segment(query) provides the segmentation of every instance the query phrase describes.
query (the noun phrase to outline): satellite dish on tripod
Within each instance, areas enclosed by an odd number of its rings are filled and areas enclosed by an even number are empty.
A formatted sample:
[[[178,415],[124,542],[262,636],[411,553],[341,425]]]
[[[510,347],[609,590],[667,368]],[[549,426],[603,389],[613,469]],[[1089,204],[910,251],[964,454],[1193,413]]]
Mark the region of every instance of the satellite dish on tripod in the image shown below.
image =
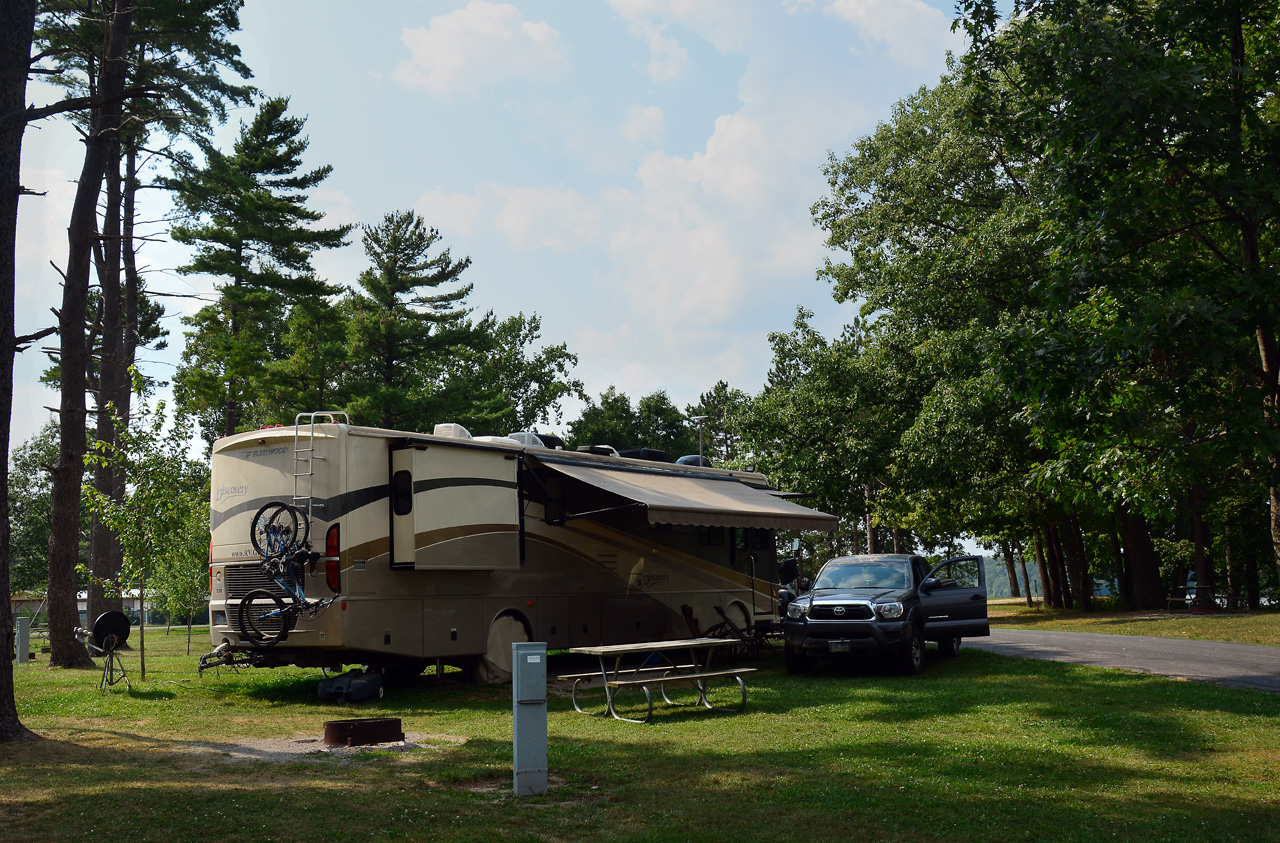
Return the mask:
[[[123,680],[131,692],[131,685],[117,652],[127,641],[130,630],[130,622],[127,616],[118,611],[109,611],[100,615],[94,622],[92,630],[76,628],[76,636],[84,642],[92,655],[105,656],[106,660],[99,689],[105,690],[107,686],[114,685]]]
[[[104,653],[114,652],[126,643],[130,632],[130,622],[127,616],[118,611],[109,611],[100,615],[93,624],[92,635],[93,644]]]

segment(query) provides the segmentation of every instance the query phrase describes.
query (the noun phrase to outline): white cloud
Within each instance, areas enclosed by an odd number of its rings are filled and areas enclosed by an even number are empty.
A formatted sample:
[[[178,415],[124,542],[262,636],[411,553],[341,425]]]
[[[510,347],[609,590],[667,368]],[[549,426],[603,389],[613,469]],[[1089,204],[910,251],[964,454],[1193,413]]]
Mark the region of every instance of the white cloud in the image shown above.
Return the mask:
[[[16,297],[18,304],[36,307],[42,318],[48,313],[47,307],[61,302],[60,280],[50,262],[65,270],[68,253],[67,226],[76,191],[75,179],[65,171],[58,169],[22,168],[21,179],[25,187],[46,195],[23,197],[20,202],[18,235],[16,241]],[[26,333],[20,324],[17,333]]]
[[[393,77],[403,85],[422,88],[433,97],[447,99],[458,93],[477,93],[510,78],[543,77],[557,73],[567,66],[567,58],[558,32],[545,22],[529,22],[515,6],[473,0],[467,6],[432,19],[428,26],[403,30],[402,39],[412,58],[399,63]]]
[[[833,15],[853,25],[864,41],[879,44],[895,62],[917,68],[936,63],[939,57],[948,49],[956,53],[963,52],[964,42],[962,35],[951,32],[951,18],[940,10],[932,7],[919,0],[834,0],[826,9]]]
[[[628,110],[622,122],[621,130],[624,137],[633,144],[656,145],[661,143],[665,135],[665,114],[659,106],[641,106],[634,103]]]
[[[519,187],[491,186],[501,207],[494,219],[494,226],[506,236],[508,244],[514,249],[547,249],[559,253],[576,250],[599,240],[602,234],[602,214],[599,205],[570,188],[548,187]]]
[[[447,238],[453,235],[470,236],[475,233],[478,220],[486,204],[485,199],[479,196],[465,193],[447,193],[438,187],[421,195],[414,203],[414,208],[426,221],[428,225],[435,228]]]
[[[682,27],[704,38],[723,54],[743,49],[758,10],[744,5],[738,0],[609,0],[611,6],[618,15],[629,22],[664,19],[679,23]],[[633,34],[640,34],[636,30],[632,29]]]
[[[689,59],[688,52],[675,40],[665,36],[665,26],[642,20],[635,20],[629,26],[630,32],[646,41],[650,51],[650,61],[646,69],[649,78],[656,82],[673,82],[679,79],[688,64]]]
[[[318,222],[317,226],[329,228],[349,224],[360,225],[363,221],[351,197],[342,190],[327,188],[317,188],[310,195],[314,208],[324,213],[324,218]]]

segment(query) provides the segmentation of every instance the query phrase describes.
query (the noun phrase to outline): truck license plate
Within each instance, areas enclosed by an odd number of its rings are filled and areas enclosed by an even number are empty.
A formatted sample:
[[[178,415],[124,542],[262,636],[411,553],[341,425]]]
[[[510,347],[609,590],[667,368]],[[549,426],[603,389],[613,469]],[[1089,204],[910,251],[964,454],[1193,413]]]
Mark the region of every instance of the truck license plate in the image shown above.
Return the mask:
[[[831,640],[829,643],[829,651],[833,653],[846,653],[850,652],[850,642],[847,640]]]

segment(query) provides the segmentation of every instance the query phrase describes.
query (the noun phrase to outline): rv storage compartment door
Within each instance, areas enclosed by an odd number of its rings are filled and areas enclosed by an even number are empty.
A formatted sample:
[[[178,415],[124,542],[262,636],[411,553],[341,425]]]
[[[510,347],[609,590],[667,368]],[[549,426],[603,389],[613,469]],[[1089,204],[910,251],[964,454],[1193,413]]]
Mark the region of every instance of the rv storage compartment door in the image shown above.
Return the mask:
[[[391,477],[390,490],[392,567],[413,568],[415,553],[414,493],[413,488],[416,449],[405,447],[391,450]]]
[[[476,448],[432,444],[424,449],[411,448],[393,452],[392,504],[394,564],[408,567],[409,559],[401,551],[407,518],[412,518],[413,546],[412,567],[417,570],[511,570],[519,568],[518,526],[517,461],[510,454]],[[397,482],[397,454],[407,454],[412,463],[412,515],[398,516],[395,503]]]

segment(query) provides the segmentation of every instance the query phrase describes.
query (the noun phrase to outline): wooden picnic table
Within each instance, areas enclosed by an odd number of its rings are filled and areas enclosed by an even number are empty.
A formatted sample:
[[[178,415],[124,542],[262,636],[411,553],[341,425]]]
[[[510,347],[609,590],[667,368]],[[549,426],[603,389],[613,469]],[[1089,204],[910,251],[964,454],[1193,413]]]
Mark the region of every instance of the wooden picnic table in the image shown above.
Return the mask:
[[[572,648],[569,652],[596,656],[599,662],[599,670],[595,672],[557,676],[558,680],[573,680],[571,696],[576,711],[638,723],[648,722],[653,716],[653,696],[650,686],[656,686],[665,702],[670,705],[700,705],[711,710],[739,712],[745,710],[746,700],[745,676],[756,668],[741,668],[711,669],[712,654],[719,648],[736,646],[739,642],[733,639],[711,638],[691,638],[674,640]],[[738,683],[741,693],[741,702],[737,707],[728,708],[712,705],[707,696],[708,681],[716,678],[732,678]],[[644,693],[648,712],[643,719],[628,718],[618,713],[615,700],[619,692],[627,688],[638,688]],[[588,683],[600,680],[605,693],[606,707],[605,712],[588,712],[579,704],[578,691],[580,684]],[[692,683],[697,688],[698,698],[695,703],[681,703],[670,699],[666,685],[682,682]]]

